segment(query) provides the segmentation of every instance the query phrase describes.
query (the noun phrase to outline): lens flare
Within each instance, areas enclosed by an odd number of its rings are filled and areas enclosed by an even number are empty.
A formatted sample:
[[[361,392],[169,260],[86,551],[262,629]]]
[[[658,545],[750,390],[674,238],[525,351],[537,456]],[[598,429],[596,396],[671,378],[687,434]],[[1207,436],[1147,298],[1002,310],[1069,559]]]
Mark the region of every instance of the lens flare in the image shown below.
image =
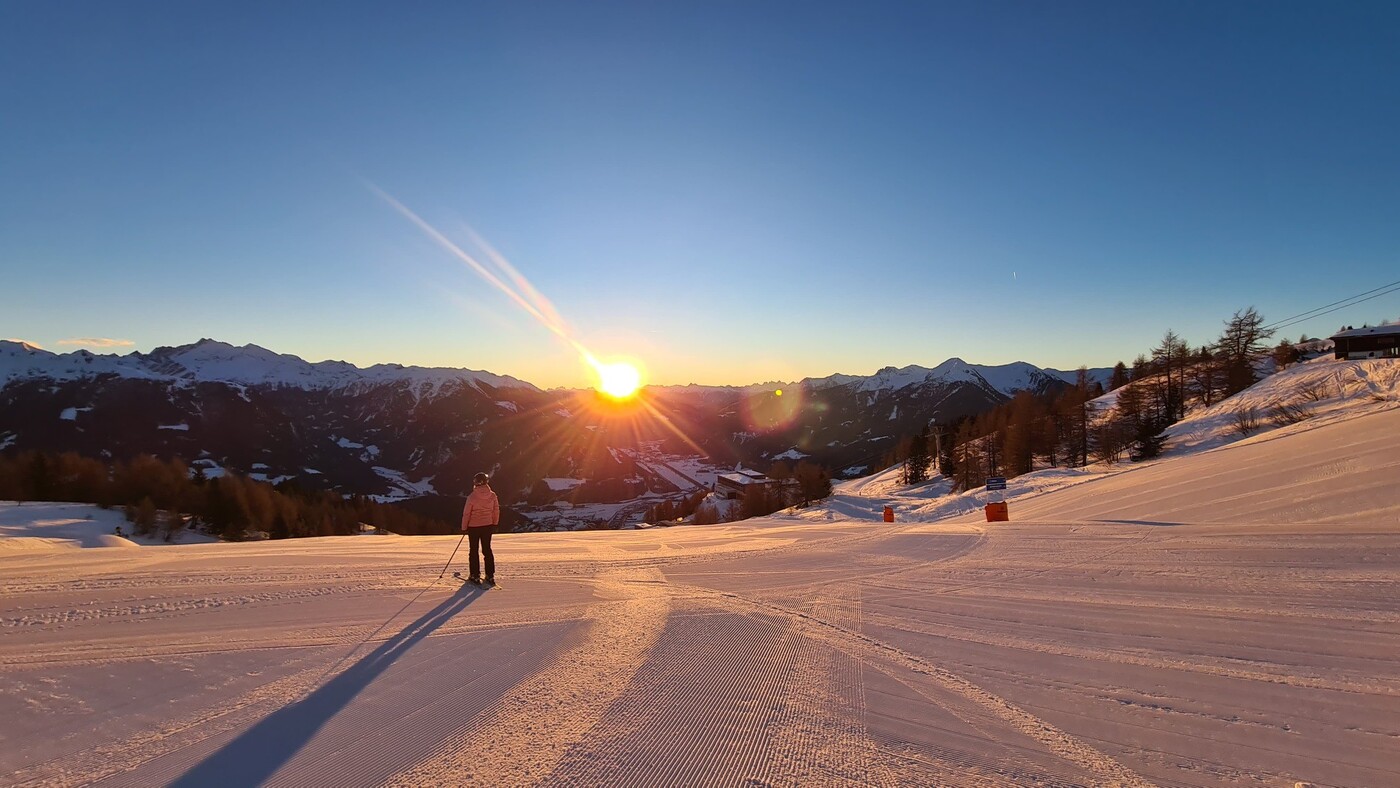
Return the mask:
[[[780,429],[793,423],[802,410],[803,400],[801,387],[792,389],[779,389],[771,391],[759,391],[748,394],[741,403],[742,410],[746,426],[756,432],[768,432]]]

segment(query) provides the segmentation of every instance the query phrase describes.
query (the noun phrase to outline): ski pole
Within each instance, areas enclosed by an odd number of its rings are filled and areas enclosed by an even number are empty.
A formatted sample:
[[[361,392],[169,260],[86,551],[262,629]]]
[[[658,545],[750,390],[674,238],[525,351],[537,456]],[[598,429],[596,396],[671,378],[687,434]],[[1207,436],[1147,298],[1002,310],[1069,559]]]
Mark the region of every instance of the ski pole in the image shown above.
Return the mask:
[[[440,573],[438,579],[442,578],[459,548],[463,540],[466,535],[466,531],[463,531],[462,535],[449,558],[449,560]]]

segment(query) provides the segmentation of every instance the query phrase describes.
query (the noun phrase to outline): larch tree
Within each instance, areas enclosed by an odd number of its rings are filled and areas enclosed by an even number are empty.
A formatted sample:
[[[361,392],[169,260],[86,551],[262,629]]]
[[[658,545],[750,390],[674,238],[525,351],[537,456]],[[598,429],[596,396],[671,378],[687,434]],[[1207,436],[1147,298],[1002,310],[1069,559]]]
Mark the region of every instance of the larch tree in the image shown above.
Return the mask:
[[[1169,328],[1159,344],[1153,351],[1153,361],[1165,376],[1165,385],[1163,389],[1163,407],[1165,419],[1172,424],[1185,416],[1186,370],[1189,363],[1190,351],[1185,342]]]
[[[1255,358],[1264,354],[1269,350],[1266,340],[1273,336],[1274,330],[1265,328],[1264,318],[1251,306],[1244,310],[1238,311],[1225,324],[1224,330],[1216,345],[1217,355],[1221,362],[1224,372],[1224,396],[1230,396],[1253,385],[1257,380],[1253,364]]]

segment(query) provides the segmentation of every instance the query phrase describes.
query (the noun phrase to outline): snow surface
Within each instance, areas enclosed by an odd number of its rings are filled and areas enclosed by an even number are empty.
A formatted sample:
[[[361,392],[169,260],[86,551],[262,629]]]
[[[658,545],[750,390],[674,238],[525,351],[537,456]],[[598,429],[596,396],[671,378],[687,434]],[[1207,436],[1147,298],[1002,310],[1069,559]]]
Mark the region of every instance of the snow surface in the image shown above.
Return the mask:
[[[956,502],[975,513],[977,493],[949,496],[945,479],[903,489],[890,471],[839,484],[830,502],[745,523],[613,532],[501,534],[494,544],[504,590],[482,591],[439,576],[458,537],[312,539],[131,549],[0,551],[0,772],[11,785],[539,785],[1400,785],[1400,441],[1400,410],[1373,366],[1345,373],[1377,384],[1300,423],[1221,443],[1181,435],[1163,459],[1143,465],[1042,472],[1010,480],[1011,523],[989,523],[944,507]],[[879,520],[885,505],[896,509],[896,523]]]
[[[696,481],[662,461],[654,461],[650,462],[638,461],[639,466],[662,478],[680,490],[691,490],[700,486]]]
[[[374,495],[369,497],[381,503],[428,495],[435,495],[436,491],[432,483],[434,477],[428,477],[418,481],[412,481],[406,478],[403,473],[387,467],[379,466],[373,466],[373,471],[394,486],[394,490],[386,495]]]
[[[210,479],[221,477],[227,474],[227,470],[211,458],[200,458],[190,462],[190,469],[192,477],[196,468],[202,469],[205,477]],[[261,481],[268,481],[266,474],[255,473],[248,476]],[[254,465],[255,469],[258,465],[265,469],[267,465],[259,463]],[[274,480],[274,484],[279,483]]]

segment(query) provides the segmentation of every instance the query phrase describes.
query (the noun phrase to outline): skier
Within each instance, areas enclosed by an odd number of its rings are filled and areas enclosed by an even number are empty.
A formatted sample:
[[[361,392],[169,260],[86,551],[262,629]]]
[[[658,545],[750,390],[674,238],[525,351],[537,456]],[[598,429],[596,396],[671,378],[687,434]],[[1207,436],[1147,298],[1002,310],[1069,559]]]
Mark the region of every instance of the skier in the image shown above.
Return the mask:
[[[485,585],[494,586],[494,557],[491,546],[491,536],[499,520],[499,504],[497,496],[489,485],[489,477],[484,473],[477,473],[474,477],[474,488],[468,498],[463,512],[461,529],[468,534],[470,575],[468,581],[475,584],[481,584],[480,563],[480,554],[484,554],[485,564]]]

